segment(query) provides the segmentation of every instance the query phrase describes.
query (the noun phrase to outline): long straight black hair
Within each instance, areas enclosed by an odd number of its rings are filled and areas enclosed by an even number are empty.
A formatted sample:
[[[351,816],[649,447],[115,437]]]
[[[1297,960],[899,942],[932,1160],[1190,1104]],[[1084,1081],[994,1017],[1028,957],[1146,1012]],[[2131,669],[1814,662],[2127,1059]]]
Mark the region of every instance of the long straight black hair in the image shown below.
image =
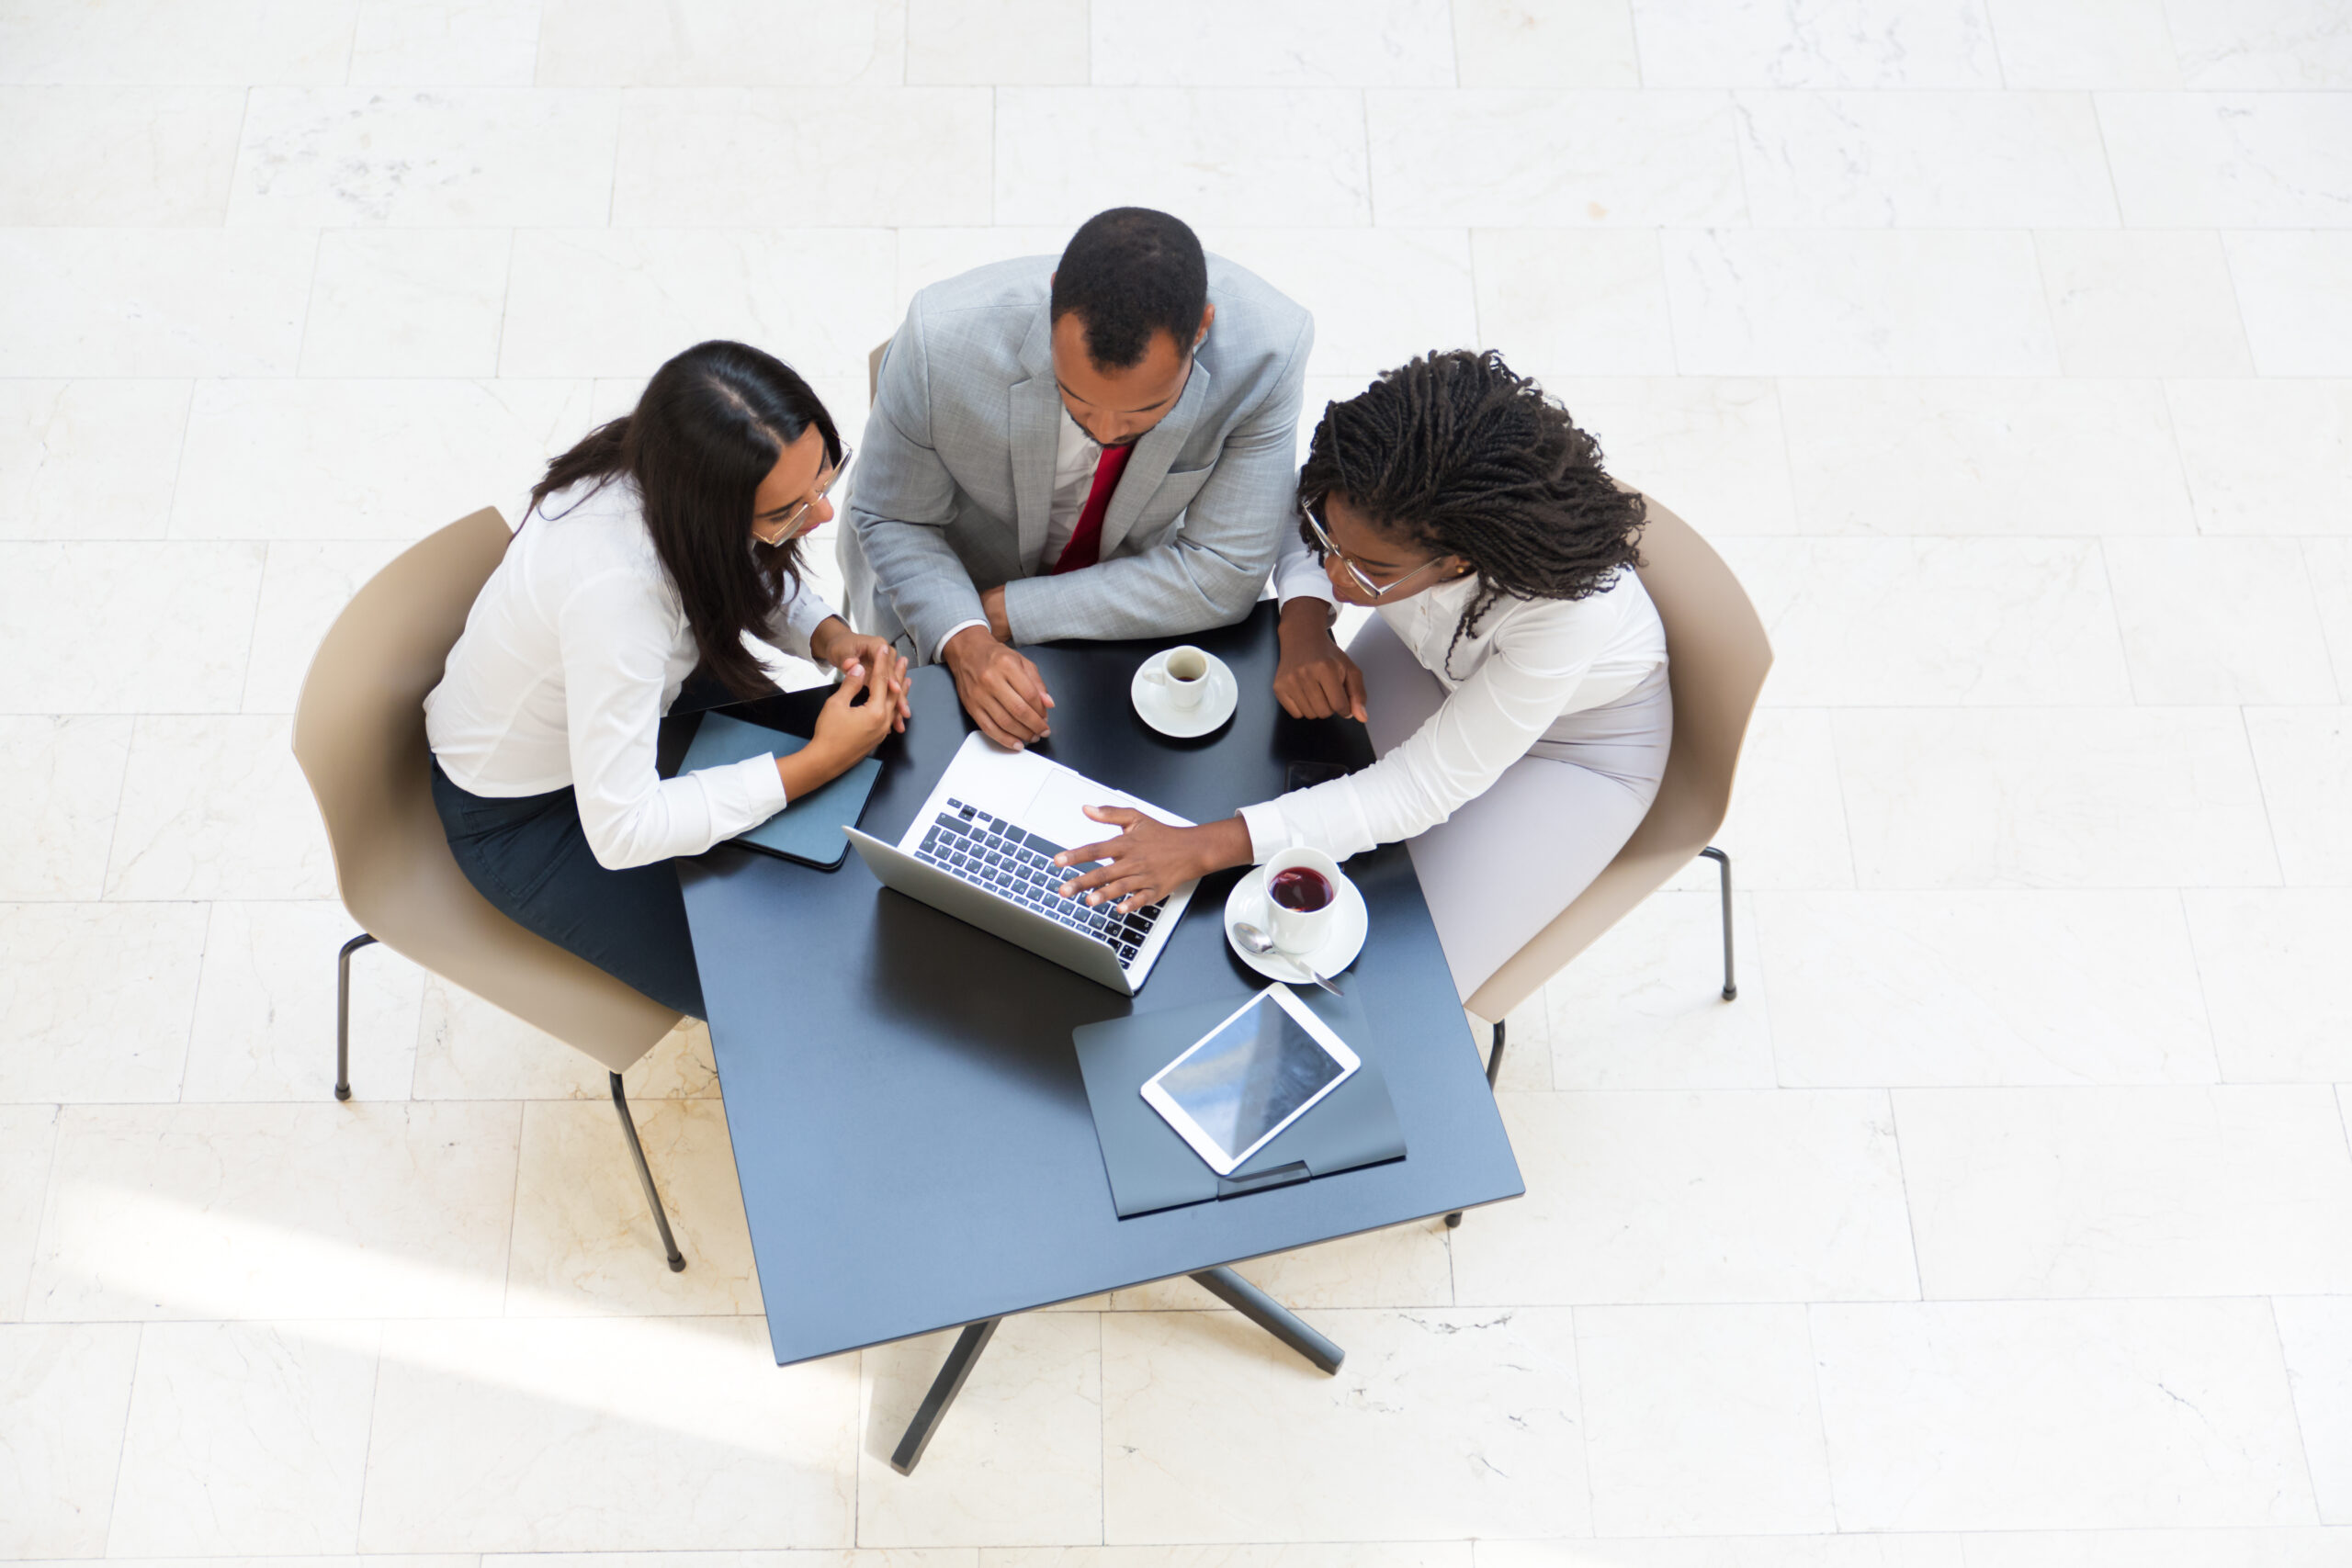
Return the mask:
[[[738,696],[754,697],[773,690],[742,636],[762,636],[774,611],[802,583],[798,538],[771,547],[751,534],[756,491],[787,446],[813,426],[820,433],[827,466],[838,466],[843,450],[834,422],[807,381],[776,357],[741,343],[714,339],[678,354],[654,372],[633,412],[593,430],[572,448],[551,460],[530,497],[534,510],[550,495],[584,481],[628,477],[639,491],[650,540],[678,594],[703,667]]]

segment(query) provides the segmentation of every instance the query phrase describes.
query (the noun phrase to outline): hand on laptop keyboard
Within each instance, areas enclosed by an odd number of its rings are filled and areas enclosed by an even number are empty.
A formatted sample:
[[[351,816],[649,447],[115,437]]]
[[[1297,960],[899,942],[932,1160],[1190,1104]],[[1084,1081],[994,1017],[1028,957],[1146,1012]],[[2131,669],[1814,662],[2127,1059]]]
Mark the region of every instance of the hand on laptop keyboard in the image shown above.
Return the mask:
[[[1131,963],[1163,908],[1159,902],[1127,916],[1110,906],[1089,907],[1081,898],[1062,897],[1056,889],[1073,874],[1051,863],[1063,847],[969,806],[952,799],[933,823],[914,852],[919,860],[1108,945],[1116,952],[1123,966]]]

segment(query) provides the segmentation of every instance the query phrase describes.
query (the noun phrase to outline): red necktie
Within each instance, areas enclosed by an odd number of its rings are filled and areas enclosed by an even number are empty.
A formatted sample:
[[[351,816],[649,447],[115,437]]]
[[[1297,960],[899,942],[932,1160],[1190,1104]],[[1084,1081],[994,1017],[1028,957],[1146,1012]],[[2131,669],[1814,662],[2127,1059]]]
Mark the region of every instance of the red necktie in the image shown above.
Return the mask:
[[[1073,533],[1050,574],[1057,575],[1098,565],[1102,532],[1109,502],[1134,447],[1132,444],[1103,448],[1089,493]]]

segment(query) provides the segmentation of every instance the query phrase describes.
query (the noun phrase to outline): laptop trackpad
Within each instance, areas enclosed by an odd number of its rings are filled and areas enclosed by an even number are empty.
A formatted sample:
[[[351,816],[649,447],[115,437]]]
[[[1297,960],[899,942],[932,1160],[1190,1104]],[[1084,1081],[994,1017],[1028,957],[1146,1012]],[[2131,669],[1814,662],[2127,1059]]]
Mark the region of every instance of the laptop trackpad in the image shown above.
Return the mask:
[[[1050,770],[1025,811],[1017,818],[1023,827],[1068,849],[1115,838],[1120,830],[1115,825],[1097,822],[1084,815],[1083,807],[1128,804],[1119,793],[1062,770]]]

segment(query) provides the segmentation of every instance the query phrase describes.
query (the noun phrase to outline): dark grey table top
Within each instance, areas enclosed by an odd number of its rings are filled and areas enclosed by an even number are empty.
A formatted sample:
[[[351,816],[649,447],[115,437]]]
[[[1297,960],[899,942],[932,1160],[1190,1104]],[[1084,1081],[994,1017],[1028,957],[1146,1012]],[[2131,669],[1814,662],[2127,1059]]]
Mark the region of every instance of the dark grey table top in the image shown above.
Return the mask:
[[[854,855],[830,874],[728,845],[679,865],[774,1350],[780,1364],[799,1361],[1520,1195],[1524,1189],[1406,852],[1389,845],[1347,863],[1370,908],[1370,939],[1340,986],[1361,998],[1374,1029],[1358,1047],[1383,1066],[1407,1134],[1408,1158],[1310,1182],[1122,1221],[1114,1213],[1069,1032],[1084,1023],[1222,998],[1238,1003],[1265,983],[1227,949],[1218,915],[1238,871],[1206,879],[1138,997],[1128,999],[880,886]],[[1185,639],[1030,649],[1056,697],[1055,735],[1038,750],[1068,766],[1199,821],[1283,792],[1291,761],[1368,761],[1363,729],[1351,721],[1292,721],[1269,690],[1275,660],[1272,605],[1263,604],[1242,625]],[[877,752],[885,766],[859,825],[888,841],[902,833],[969,729],[944,669],[917,671],[911,725]],[[1186,639],[1219,654],[1237,672],[1241,702],[1230,723],[1199,740],[1172,741],[1147,728],[1128,705],[1129,678],[1150,651]],[[814,703],[788,698],[737,711],[806,735]],[[673,757],[684,742],[674,726],[663,749]]]

